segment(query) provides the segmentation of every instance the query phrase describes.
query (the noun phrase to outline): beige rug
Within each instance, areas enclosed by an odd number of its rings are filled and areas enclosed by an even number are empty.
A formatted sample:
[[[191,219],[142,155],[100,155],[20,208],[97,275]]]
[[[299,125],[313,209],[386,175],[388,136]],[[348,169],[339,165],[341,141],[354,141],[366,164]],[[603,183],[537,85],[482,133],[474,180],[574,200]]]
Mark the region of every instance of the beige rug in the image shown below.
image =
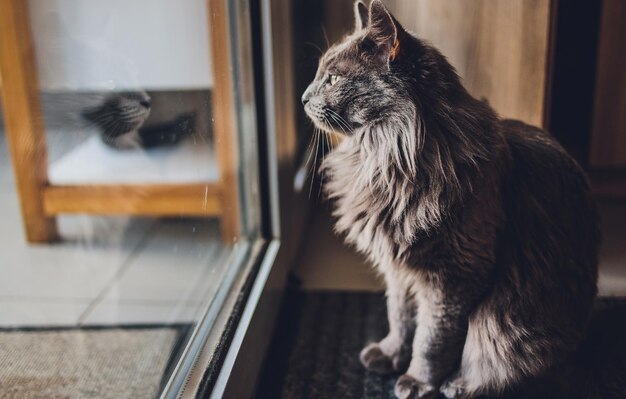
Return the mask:
[[[20,331],[0,331],[0,399],[81,398],[115,399],[130,398],[156,398],[160,392],[163,379],[169,365],[172,353],[177,346],[182,330],[178,327],[139,327],[135,328],[63,329]]]

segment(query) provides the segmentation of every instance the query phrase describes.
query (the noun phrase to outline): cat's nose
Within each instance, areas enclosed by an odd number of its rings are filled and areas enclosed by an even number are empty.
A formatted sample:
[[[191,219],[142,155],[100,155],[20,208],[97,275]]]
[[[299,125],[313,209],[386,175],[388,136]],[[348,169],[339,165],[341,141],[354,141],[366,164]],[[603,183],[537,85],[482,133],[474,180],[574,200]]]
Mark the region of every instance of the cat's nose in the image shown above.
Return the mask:
[[[302,104],[305,105],[308,103],[311,97],[312,90],[311,89],[309,85],[309,88],[306,89],[301,98]]]
[[[142,100],[140,103],[140,105],[147,109],[149,109],[151,106],[151,104],[149,100]]]

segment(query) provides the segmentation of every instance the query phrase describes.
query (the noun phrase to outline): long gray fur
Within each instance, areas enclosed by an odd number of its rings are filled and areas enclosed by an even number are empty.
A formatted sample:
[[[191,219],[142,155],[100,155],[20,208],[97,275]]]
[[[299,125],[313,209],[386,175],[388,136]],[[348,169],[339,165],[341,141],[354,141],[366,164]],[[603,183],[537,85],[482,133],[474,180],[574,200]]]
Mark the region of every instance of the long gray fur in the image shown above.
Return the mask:
[[[379,0],[374,0],[368,9],[360,1],[355,4],[356,30],[322,55],[317,75],[303,96],[306,113],[321,130],[344,134],[344,141],[323,161],[324,189],[334,206],[337,232],[369,258],[387,283],[389,334],[382,341],[368,345],[361,353],[361,361],[368,369],[382,373],[403,372],[396,384],[395,394],[401,398],[431,398],[441,393],[448,398],[472,398],[481,394],[495,394],[550,371],[574,351],[584,335],[596,288],[599,235],[595,208],[584,172],[548,133],[518,121],[500,119],[488,104],[469,96],[453,68],[439,51],[405,31]]]

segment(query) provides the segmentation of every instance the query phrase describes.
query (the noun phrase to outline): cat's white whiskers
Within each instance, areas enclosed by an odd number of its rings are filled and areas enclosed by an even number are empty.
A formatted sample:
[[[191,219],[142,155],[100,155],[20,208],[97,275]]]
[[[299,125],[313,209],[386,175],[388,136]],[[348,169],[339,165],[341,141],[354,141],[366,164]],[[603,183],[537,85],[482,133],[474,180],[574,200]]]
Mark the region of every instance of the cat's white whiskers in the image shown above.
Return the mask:
[[[315,178],[315,174],[317,162],[317,153],[319,149],[319,131],[316,127],[315,141],[315,145],[314,150],[315,151],[313,167],[312,171],[313,171],[311,178],[309,193],[309,199],[311,196],[313,182]]]
[[[324,26],[321,26],[321,29],[326,42],[326,48],[328,49],[330,46],[330,44],[327,33]]]
[[[314,43],[309,41],[304,43],[306,45],[308,45],[312,47],[320,52],[320,54],[321,56],[324,52],[319,46]]]
[[[318,191],[318,197],[320,196],[324,179],[324,175],[325,171],[323,167],[324,161],[328,150],[329,152],[330,150],[330,143],[329,136],[327,136],[331,133],[325,132],[324,133],[324,138],[326,143],[326,147],[327,147],[324,151],[322,155],[322,163],[321,161],[322,167],[322,175],[319,188]],[[324,120],[327,124],[329,122],[328,121],[325,117]]]
[[[334,114],[329,114],[329,115],[338,125],[345,135],[349,135],[348,134],[346,130],[342,125],[340,121],[334,116],[332,115]]]
[[[313,136],[309,142],[309,144],[307,147],[307,158],[304,166],[307,171],[307,176],[308,178],[309,170],[308,172],[310,162],[312,157],[312,150]],[[314,131],[314,136],[315,134],[315,129]]]
[[[337,113],[331,109],[328,109],[329,113],[329,116],[331,116],[333,120],[337,122],[338,126],[339,124],[341,129],[342,128],[343,132],[347,134],[346,130],[352,130],[346,120]]]

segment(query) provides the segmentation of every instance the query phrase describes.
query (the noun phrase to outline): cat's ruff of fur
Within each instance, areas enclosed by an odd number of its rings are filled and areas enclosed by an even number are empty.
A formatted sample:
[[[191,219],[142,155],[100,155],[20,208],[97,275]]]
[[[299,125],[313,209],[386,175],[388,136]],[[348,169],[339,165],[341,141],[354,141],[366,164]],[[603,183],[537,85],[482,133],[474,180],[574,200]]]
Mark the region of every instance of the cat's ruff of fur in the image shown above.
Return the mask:
[[[322,56],[317,74],[302,98],[308,115],[322,130],[342,133],[347,137],[323,161],[324,189],[334,204],[337,231],[371,260],[387,284],[389,335],[364,349],[360,357],[365,366],[376,372],[404,372],[396,384],[396,396],[403,398],[427,398],[442,393],[449,398],[467,398],[499,392],[558,366],[576,348],[584,333],[592,301],[596,293],[598,234],[595,209],[585,176],[574,160],[545,132],[519,122],[499,119],[489,105],[473,98],[466,92],[452,66],[437,50],[406,32],[378,0],[374,0],[368,9],[361,1],[355,3],[356,30]]]

